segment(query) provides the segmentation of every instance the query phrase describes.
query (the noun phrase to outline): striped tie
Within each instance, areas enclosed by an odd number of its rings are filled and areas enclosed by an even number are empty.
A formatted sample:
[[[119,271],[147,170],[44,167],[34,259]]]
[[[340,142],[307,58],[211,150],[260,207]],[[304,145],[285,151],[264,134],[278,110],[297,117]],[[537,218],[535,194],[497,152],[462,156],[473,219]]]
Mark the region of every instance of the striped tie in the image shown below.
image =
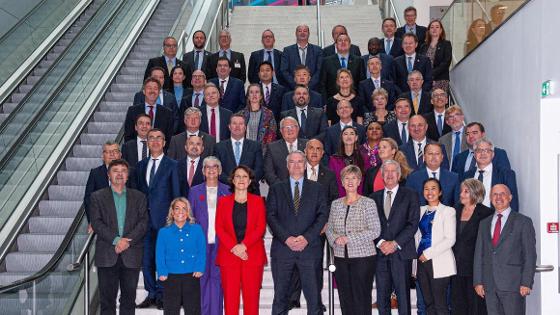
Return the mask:
[[[300,196],[299,183],[297,180],[295,183],[294,194],[293,198],[295,215],[297,216],[299,210],[300,202]]]

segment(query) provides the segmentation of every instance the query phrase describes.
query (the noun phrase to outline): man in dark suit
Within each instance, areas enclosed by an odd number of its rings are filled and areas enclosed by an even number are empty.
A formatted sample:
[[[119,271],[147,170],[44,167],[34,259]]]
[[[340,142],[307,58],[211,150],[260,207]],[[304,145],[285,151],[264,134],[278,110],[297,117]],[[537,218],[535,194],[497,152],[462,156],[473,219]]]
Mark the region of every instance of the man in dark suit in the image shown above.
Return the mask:
[[[331,34],[334,43],[324,48],[323,49],[323,57],[325,58],[330,56],[335,55],[339,52],[336,46],[337,39],[339,35],[344,34],[348,35],[347,28],[343,25],[337,25],[332,28],[332,30]],[[351,44],[349,51],[350,54],[357,56],[361,56],[361,53],[359,47],[353,44]]]
[[[423,82],[422,90],[426,91],[430,91],[432,87],[432,67],[430,59],[423,55],[417,54],[415,50],[418,45],[418,41],[415,35],[410,33],[408,33],[403,36],[402,45],[404,54],[394,59],[393,67],[394,81],[404,93],[410,89],[407,83],[408,75],[414,70],[418,70],[422,74]]]
[[[344,68],[350,71],[352,75],[355,91],[360,82],[366,78],[365,74],[363,61],[359,55],[352,55],[350,52],[350,45],[351,41],[349,36],[345,34],[340,34],[336,41],[337,54],[332,55],[328,57],[324,57],[322,63],[320,75],[320,91],[325,100],[338,93],[337,78],[338,70]]]
[[[293,75],[297,65],[304,65],[310,70],[311,80],[309,84],[310,89],[318,91],[322,59],[322,49],[318,46],[309,43],[309,35],[310,33],[308,25],[299,25],[296,29],[296,44],[285,47],[283,51],[281,63],[281,73],[287,85],[286,88],[294,89],[296,85]]]
[[[204,49],[206,42],[206,35],[203,30],[198,30],[193,33],[192,41],[195,48],[191,51],[183,54],[183,62],[187,64],[192,71],[199,70],[205,71],[207,62],[212,52],[207,51]]]
[[[209,57],[206,70],[207,78],[210,79],[214,78],[218,76],[217,71],[218,60],[220,57],[224,57],[228,59],[230,63],[231,67],[231,76],[236,78],[240,80],[244,84],[246,80],[246,68],[245,59],[243,53],[234,51],[230,49],[231,41],[231,33],[227,30],[223,30],[219,32],[219,44],[220,48],[219,51],[213,54]]]
[[[430,99],[433,106],[433,111],[423,114],[423,116],[426,120],[428,125],[427,137],[433,141],[437,141],[444,135],[451,131],[451,127],[447,124],[445,115],[446,113],[446,108],[448,100],[447,93],[441,89],[437,88],[432,90]],[[448,148],[446,144],[448,156],[452,156],[451,155],[449,150],[453,147]]]
[[[422,75],[418,70],[413,70],[408,76],[407,83],[408,89],[398,97],[404,97],[409,99],[412,105],[412,115],[422,115],[433,111],[433,107],[431,101],[431,97],[430,92],[426,91],[422,89],[423,79]]]
[[[93,228],[97,236],[96,241],[96,248],[95,263],[98,273],[100,308],[102,314],[115,314],[117,294],[120,287],[119,314],[134,314],[135,306],[136,290],[143,256],[144,238],[148,223],[148,216],[146,198],[142,193],[134,189],[126,188],[128,177],[128,166],[126,161],[118,159],[110,162],[107,175],[112,186],[97,191],[91,195],[91,220]]]
[[[184,126],[183,121],[184,113],[187,109],[191,107],[195,107],[199,108],[205,104],[204,97],[204,88],[207,82],[206,80],[206,76],[203,71],[199,70],[193,71],[191,83],[192,85],[192,89],[188,89],[184,91],[183,98],[179,108],[179,112],[177,116],[177,127],[176,134],[180,133],[184,131]]]
[[[337,152],[339,148],[340,142],[341,133],[343,128],[348,125],[353,126],[357,129],[358,133],[358,141],[361,145],[365,140],[365,127],[359,124],[352,120],[352,115],[353,109],[350,102],[346,100],[341,100],[337,105],[337,114],[340,119],[338,123],[332,125],[326,129],[324,139],[324,144],[325,153],[329,156]]]
[[[383,88],[387,93],[388,98],[386,108],[388,110],[394,110],[394,103],[400,93],[400,89],[391,81],[387,79],[384,79],[382,74],[384,67],[380,58],[377,54],[367,60],[368,78],[359,82],[359,94],[365,102],[367,107],[364,112],[374,111],[375,109],[372,98],[373,91],[378,88]]]
[[[168,36],[163,41],[163,56],[153,58],[149,60],[145,71],[144,80],[151,76],[151,72],[154,67],[161,67],[164,71],[164,78],[163,89],[169,91],[173,88],[173,83],[170,74],[173,67],[180,66],[183,70],[185,75],[185,79],[182,86],[187,87],[190,83],[192,70],[190,66],[180,60],[176,57],[177,51],[177,42],[174,37]]]
[[[395,37],[396,28],[397,28],[395,19],[391,17],[388,17],[383,20],[382,25],[382,30],[384,37],[381,48],[381,52],[385,53],[395,58],[404,54],[402,47],[402,39]]]
[[[195,186],[204,182],[203,171],[203,164],[202,162],[204,158],[202,154],[204,150],[204,145],[202,137],[193,135],[188,137],[184,145],[184,150],[186,153],[186,157],[177,161],[177,169],[179,180],[181,195],[187,198],[191,187]]]
[[[535,266],[537,261],[536,244],[536,237],[532,219],[513,210],[510,206],[513,196],[506,185],[495,185],[490,192],[492,204],[495,209],[495,213],[481,221],[476,242],[473,270],[473,283],[476,293],[485,300],[488,314],[509,315],[525,315],[526,304],[525,302],[526,296],[530,294],[534,280]]]
[[[366,78],[369,79],[371,76],[368,65],[368,61],[371,57],[376,56],[380,59],[382,65],[381,70],[381,78],[385,80],[393,81],[393,76],[392,72],[393,68],[393,56],[389,55],[382,51],[383,41],[377,37],[373,37],[368,40],[368,54],[362,56],[364,63],[365,70],[366,74]]]
[[[203,140],[203,145],[204,149],[201,155],[202,159],[213,154],[215,143],[216,145],[216,139],[207,133],[200,130],[202,115],[201,110],[197,107],[190,107],[185,110],[183,122],[185,126],[185,131],[172,137],[168,152],[168,156],[173,159],[178,160],[184,159],[187,156],[184,148],[187,138],[191,136],[200,136]]]
[[[270,62],[264,61],[259,65],[258,69],[258,75],[264,97],[264,105],[274,113],[275,120],[278,122],[280,120],[280,116],[282,103],[282,99],[285,92],[285,88],[281,85],[277,84],[273,82],[274,73],[274,68]]]
[[[299,126],[298,122],[295,118],[288,116],[281,120],[279,126],[282,139],[276,141],[268,144],[265,151],[264,162],[264,177],[270,187],[271,186],[276,183],[287,179],[289,175],[286,166],[286,158],[289,152],[297,150],[304,151],[307,139],[298,138],[299,130]]]
[[[301,138],[310,139],[315,137],[322,138],[324,132],[328,127],[326,115],[323,110],[309,106],[310,97],[308,88],[304,86],[297,86],[294,92],[294,102],[297,106],[295,108],[281,113],[282,118],[289,116],[296,118],[299,123],[300,128],[299,137]]]
[[[403,38],[404,34],[409,33],[416,35],[419,43],[424,44],[427,31],[427,29],[425,26],[421,26],[416,24],[417,12],[415,7],[409,6],[404,11],[404,16],[406,24],[398,28],[394,36],[398,38]],[[417,52],[420,47],[420,44],[417,48]]]
[[[424,150],[427,144],[436,143],[426,137],[427,125],[426,121],[421,115],[414,115],[409,119],[408,130],[410,137],[409,141],[399,146],[399,150],[404,154],[410,167],[415,170],[419,170],[425,166],[423,154],[424,154]],[[449,164],[447,156],[445,152],[445,148],[442,147],[443,159],[441,166],[446,169],[449,169]]]
[[[215,146],[215,156],[221,161],[222,167],[222,172],[220,176],[220,181],[224,183],[229,183],[229,177],[235,168],[240,165],[245,165],[253,170],[256,182],[259,182],[263,176],[263,157],[261,144],[255,141],[245,138],[246,130],[246,126],[245,117],[241,114],[235,114],[230,117],[229,129],[232,137],[219,143]]]
[[[176,116],[179,109],[176,99],[174,95],[163,88],[164,82],[164,69],[160,67],[152,67],[150,77],[156,79],[160,84],[160,89],[156,101],[157,105],[162,105],[172,111],[172,113]],[[136,93],[133,100],[133,105],[141,105],[146,102],[145,98],[145,94],[143,90]]]
[[[320,234],[326,223],[328,218],[327,200],[324,188],[321,184],[304,178],[305,168],[305,154],[300,151],[294,151],[286,158],[289,178],[271,186],[267,199],[267,220],[273,235],[271,250],[271,262],[274,285],[274,299],[272,309],[272,314],[287,314],[290,306],[289,296],[291,292],[291,277],[295,272],[299,275],[306,300],[308,314],[321,314],[320,286],[319,281],[322,271],[322,253],[323,249]]]
[[[172,200],[182,195],[180,189],[179,176],[177,170],[177,162],[170,158],[164,155],[163,150],[165,143],[165,137],[161,130],[154,128],[148,132],[148,146],[150,154],[149,157],[139,162],[137,166],[136,175],[137,182],[136,187],[146,196],[148,205],[149,220],[148,229],[145,235],[144,244],[144,254],[142,264],[142,269],[144,281],[144,288],[148,291],[148,295],[144,301],[137,306],[139,308],[148,308],[153,305],[157,305],[158,309],[163,309],[163,288],[160,281],[156,281],[155,274],[155,246],[159,229],[165,225],[170,204]]]
[[[167,140],[171,139],[174,129],[174,113],[166,107],[156,104],[160,89],[160,82],[153,78],[149,78],[144,81],[143,94],[145,97],[144,103],[140,103],[129,107],[126,115],[124,127],[124,140],[128,141],[136,138],[137,135],[134,126],[138,115],[142,113],[147,114],[152,120],[152,127],[157,128],[163,131]]]
[[[259,76],[260,67],[261,63],[265,61],[270,63],[272,66],[273,71],[274,69],[272,80],[275,84],[283,85],[284,83],[282,76],[276,74],[280,74],[282,52],[274,48],[275,39],[274,34],[269,28],[263,31],[261,38],[261,41],[263,45],[263,49],[251,52],[248,69],[248,79],[250,83],[257,83],[261,82]]]
[[[296,83],[296,86],[303,85],[309,88],[309,83],[311,79],[311,75],[310,71],[306,66],[302,65],[297,65],[294,74],[294,79]],[[286,111],[295,108],[295,104],[293,100],[294,94],[294,90],[285,92],[282,98],[282,102],[281,111]],[[309,89],[310,101],[310,106],[323,109],[325,103],[321,94],[313,90]]]
[[[429,178],[435,178],[439,180],[441,186],[442,194],[440,201],[445,205],[454,205],[459,201],[460,185],[458,175],[448,170],[441,167],[443,160],[443,155],[441,146],[437,144],[432,143],[425,146],[424,153],[425,167],[419,169],[408,176],[406,182],[406,186],[416,191],[418,194],[420,205],[422,206],[427,204],[423,194],[424,188],[423,186],[425,181]]]
[[[459,105],[451,105],[445,112],[445,118],[446,124],[450,126],[451,131],[445,134],[439,138],[438,142],[446,147],[447,154],[451,161],[461,152],[468,149],[466,138],[465,130],[464,117],[463,111]],[[452,164],[450,167],[452,168]]]
[[[466,141],[469,149],[460,153],[454,158],[451,170],[459,175],[460,179],[464,178],[464,173],[470,170],[474,170],[475,166],[474,151],[473,147],[475,142],[486,136],[485,129],[483,125],[479,122],[472,122],[466,125],[465,130]],[[492,163],[498,167],[502,168],[511,169],[511,167],[506,150],[494,146],[494,156]]]
[[[230,75],[232,70],[230,61],[224,57],[219,57],[217,63],[217,69],[216,69],[218,77],[214,78],[209,81],[218,87],[220,91],[220,106],[233,112],[237,112],[245,107],[246,100],[244,87],[244,83],[240,80]]]
[[[128,162],[129,166],[129,176],[131,181],[135,183],[134,173],[137,163],[148,156],[147,138],[147,134],[151,127],[151,122],[150,118],[147,114],[141,113],[136,118],[135,128],[136,134],[136,138],[125,142],[122,146],[121,153],[122,151],[122,158]]]
[[[411,189],[399,185],[399,180],[401,176],[401,171],[399,163],[393,160],[386,160],[381,167],[385,189],[373,193],[370,197],[375,200],[379,215],[381,226],[381,235],[374,241],[377,248],[377,268],[376,277],[377,301],[379,313],[386,315],[391,314],[391,294],[394,290],[397,296],[399,314],[411,314],[410,293],[410,283],[412,259],[417,259],[414,236],[417,231],[420,212],[417,193]]]
[[[395,110],[396,120],[386,124],[383,127],[383,132],[385,137],[389,137],[395,140],[399,146],[409,141],[409,135],[407,127],[411,113],[411,108],[410,101],[406,98],[398,98],[395,102]]]
[[[219,89],[213,84],[206,84],[204,91],[204,99],[206,103],[205,105],[201,106],[200,110],[202,114],[201,119],[200,130],[209,134],[216,139],[216,142],[229,138],[230,134],[229,130],[227,126],[232,112],[229,110],[219,105],[220,96]]]
[[[475,178],[481,181],[485,187],[485,190],[488,191],[497,184],[503,184],[507,186],[512,196],[511,207],[514,211],[518,211],[519,209],[518,193],[515,173],[513,170],[504,168],[493,164],[494,152],[494,147],[492,142],[486,138],[481,138],[475,142],[473,146],[474,152],[474,158],[476,162],[475,168],[464,173],[462,180],[469,178]],[[482,203],[490,208],[491,205],[490,194],[486,194]]]

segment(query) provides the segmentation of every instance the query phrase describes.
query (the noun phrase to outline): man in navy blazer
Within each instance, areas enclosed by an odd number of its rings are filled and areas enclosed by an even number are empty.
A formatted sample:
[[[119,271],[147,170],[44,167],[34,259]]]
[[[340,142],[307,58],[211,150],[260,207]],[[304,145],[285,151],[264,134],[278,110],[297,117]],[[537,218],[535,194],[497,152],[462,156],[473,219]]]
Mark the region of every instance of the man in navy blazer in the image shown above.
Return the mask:
[[[221,97],[220,102],[221,106],[233,112],[237,112],[245,107],[246,100],[244,87],[244,83],[240,80],[230,75],[231,69],[231,63],[226,57],[220,57],[217,62],[217,67],[216,69],[218,77],[209,80],[209,82],[214,84],[219,88]]]
[[[437,88],[432,90],[430,100],[433,107],[433,111],[423,114],[428,124],[428,128],[427,135],[431,140],[437,141],[444,135],[451,132],[451,127],[446,121],[446,110],[448,99],[447,94],[443,89]],[[451,156],[450,151],[453,148],[445,146],[448,151],[448,156]],[[462,119],[461,123],[465,122]],[[461,113],[462,116],[462,110]]]
[[[443,159],[443,153],[440,145],[434,143],[430,144],[427,144],[424,150],[425,167],[411,173],[406,180],[406,186],[411,188],[418,193],[420,205],[422,206],[427,204],[423,194],[423,182],[429,178],[435,178],[439,180],[442,190],[442,194],[440,201],[445,205],[451,206],[456,204],[459,200],[460,188],[459,178],[458,175],[448,170],[441,167]]]
[[[423,80],[422,75],[419,71],[413,70],[408,76],[407,82],[409,89],[398,97],[403,97],[409,99],[411,104],[412,115],[422,115],[433,111],[433,106],[431,102],[431,97],[430,92],[422,89]]]
[[[381,78],[387,80],[393,81],[393,76],[392,72],[393,68],[393,57],[383,52],[381,48],[383,44],[382,40],[376,37],[368,39],[368,54],[361,56],[364,61],[365,70],[367,80],[371,77],[368,67],[368,61],[371,57],[376,56],[380,58],[382,66],[381,73]]]
[[[395,102],[395,110],[396,120],[385,124],[383,127],[383,132],[385,137],[389,137],[396,141],[397,145],[401,145],[409,141],[409,134],[407,125],[408,125],[411,113],[411,105],[409,100],[405,98],[398,98]]]
[[[177,161],[177,171],[179,176],[179,180],[181,195],[187,198],[189,195],[190,188],[204,182],[203,171],[203,162],[204,156],[202,155],[204,151],[204,141],[202,137],[198,136],[189,136],[185,143],[184,149],[186,153],[186,157]]]
[[[426,138],[427,126],[426,120],[420,115],[416,115],[409,118],[408,130],[410,137],[408,142],[400,145],[399,149],[406,156],[408,164],[412,169],[417,170],[424,167],[424,163],[423,152],[427,144],[438,143]],[[449,164],[447,156],[445,152],[445,148],[441,145],[443,154],[442,168],[449,169]]]
[[[246,69],[245,58],[243,53],[234,51],[230,49],[231,41],[231,33],[227,30],[221,30],[219,33],[219,37],[218,41],[220,48],[217,52],[211,55],[208,59],[206,70],[205,72],[209,80],[218,76],[216,71],[219,58],[223,57],[227,58],[230,62],[231,68],[231,76],[241,80],[242,83],[245,84],[246,78]]]
[[[177,42],[174,37],[168,36],[163,41],[163,56],[153,58],[149,60],[145,71],[144,80],[151,76],[152,69],[156,67],[162,68],[164,73],[164,82],[161,87],[165,90],[171,90],[173,87],[173,83],[170,74],[173,67],[179,66],[183,69],[185,76],[182,86],[186,87],[190,85],[192,70],[190,66],[176,57],[177,51]]]
[[[183,62],[187,64],[193,72],[196,70],[200,70],[204,71],[206,68],[208,59],[212,53],[204,49],[206,42],[206,35],[203,30],[198,30],[193,33],[192,41],[195,48],[191,51],[183,54]]]
[[[263,31],[261,37],[261,41],[263,45],[263,48],[252,52],[249,59],[248,72],[248,79],[250,83],[260,83],[259,74],[260,64],[265,61],[271,64],[274,71],[273,78],[273,83],[283,85],[285,84],[282,76],[277,74],[280,73],[282,54],[280,50],[274,48],[275,39],[274,34],[269,28]]]
[[[204,94],[206,104],[200,107],[200,110],[202,114],[201,119],[200,130],[209,134],[216,139],[216,143],[220,141],[229,138],[230,134],[228,127],[229,122],[232,112],[229,110],[219,105],[219,101],[220,97],[218,88],[213,84],[205,85]],[[215,122],[212,124],[212,113],[214,113]]]
[[[346,100],[341,100],[337,105],[337,114],[340,119],[338,123],[334,124],[326,129],[323,144],[324,142],[324,150],[327,156],[330,156],[338,151],[340,143],[340,139],[342,130],[345,126],[350,125],[357,129],[358,135],[358,140],[359,144],[364,143],[365,139],[365,133],[366,131],[364,126],[353,121],[352,118],[353,109],[350,102]]]
[[[394,59],[393,67],[393,71],[395,82],[403,92],[408,91],[410,89],[407,83],[409,74],[414,70],[420,71],[424,80],[422,88],[426,91],[430,91],[432,87],[432,67],[430,59],[423,55],[417,54],[415,50],[418,45],[418,41],[415,35],[411,33],[407,33],[403,37],[402,45],[404,54]]]
[[[163,88],[164,84],[164,69],[160,67],[151,67],[151,73],[149,77],[154,78],[159,81],[160,85],[160,89],[156,101],[158,105],[162,105],[172,111],[174,115],[177,115],[177,111],[179,110],[178,105],[176,99],[174,95]],[[142,90],[137,92],[134,96],[133,105],[145,104],[145,91]]]
[[[293,117],[298,121],[300,128],[299,137],[307,139],[315,138],[316,137],[322,139],[324,131],[328,128],[327,118],[326,115],[322,109],[316,108],[309,106],[310,97],[308,88],[304,86],[298,86],[294,91],[294,103],[297,104],[295,108],[281,112],[281,118],[289,116]]]
[[[291,292],[291,277],[293,273],[298,273],[301,280],[303,292],[307,302],[308,314],[321,314],[321,285],[319,281],[322,271],[322,257],[323,245],[320,234],[328,219],[328,210],[325,190],[321,184],[304,178],[304,174],[306,166],[304,153],[300,151],[294,151],[287,156],[287,165],[289,178],[271,186],[267,199],[267,222],[273,234],[271,249],[271,262],[274,285],[274,299],[272,309],[272,314],[287,314],[290,306],[289,299]]]
[[[177,162],[170,158],[164,155],[163,150],[165,143],[165,136],[161,130],[154,128],[148,132],[148,145],[150,153],[149,157],[139,162],[137,166],[136,175],[136,187],[146,196],[148,205],[149,221],[148,228],[144,242],[144,255],[142,267],[145,288],[148,292],[148,297],[137,307],[142,308],[147,308],[154,304],[160,307],[162,306],[163,292],[163,288],[159,280],[156,282],[155,273],[155,246],[159,229],[165,225],[171,201],[176,198],[181,196],[179,177],[177,170]]]
[[[393,289],[397,296],[399,314],[410,314],[410,284],[412,260],[417,258],[414,236],[417,231],[418,227],[420,209],[417,194],[414,190],[399,185],[399,180],[401,176],[401,171],[399,163],[393,160],[385,160],[381,167],[385,189],[375,192],[370,196],[376,203],[379,215],[381,227],[381,234],[375,241],[377,252],[376,284],[378,309],[380,314],[391,314],[391,306],[390,299]]]
[[[320,73],[322,62],[322,49],[318,46],[309,43],[309,35],[310,33],[308,25],[299,25],[296,29],[296,44],[285,47],[283,51],[280,70],[285,82],[290,89],[294,89],[296,85],[293,75],[297,65],[305,65],[309,70],[310,68],[311,80],[308,87],[318,92],[319,85]],[[305,56],[305,60],[301,59]]]
[[[274,113],[275,120],[279,123],[281,110],[282,103],[282,99],[285,92],[285,88],[281,85],[277,84],[273,82],[274,69],[271,63],[266,60],[259,65],[258,69],[258,74],[259,80],[263,94],[264,98],[264,105]]]
[[[331,35],[334,43],[324,48],[323,49],[323,56],[324,58],[330,56],[335,55],[339,52],[338,51],[336,47],[336,42],[339,35],[344,34],[348,35],[348,31],[344,25],[335,25],[332,29]],[[357,56],[361,56],[360,48],[357,46],[353,44],[351,44],[349,51],[350,54]]]
[[[384,35],[380,52],[385,53],[395,58],[403,54],[402,42],[401,38],[395,37],[396,28],[397,28],[395,19],[391,17],[386,17],[388,18],[383,19],[382,26],[382,31]]]
[[[123,143],[121,151],[122,153],[122,158],[128,162],[129,166],[129,173],[130,183],[136,183],[135,174],[135,169],[139,161],[148,156],[147,135],[148,132],[151,128],[151,121],[149,116],[143,113],[142,113],[137,116],[135,126],[135,130],[137,134],[136,138],[130,140]]]
[[[384,79],[382,74],[384,68],[381,58],[378,56],[373,56],[367,60],[368,78],[359,82],[359,94],[365,102],[367,107],[363,112],[369,112],[375,110],[372,98],[372,95],[375,89],[382,88],[386,90],[388,98],[386,108],[388,110],[394,110],[394,103],[400,93],[400,89],[391,81],[387,79]]]
[[[246,132],[246,123],[245,118],[241,113],[232,115],[228,126],[231,134],[231,138],[220,142],[215,147],[215,156],[221,161],[222,167],[222,172],[220,176],[220,181],[224,183],[229,183],[229,177],[235,168],[240,165],[244,165],[252,169],[254,173],[256,182],[260,181],[263,177],[264,173],[263,164],[263,156],[261,144],[255,141],[245,138]]]
[[[325,103],[323,98],[321,94],[317,92],[310,89],[309,84],[311,78],[311,74],[310,69],[303,65],[297,65],[294,74],[294,78],[297,86],[299,85],[303,85],[309,88],[310,102],[310,106],[323,109]],[[282,100],[282,104],[281,111],[286,111],[295,108],[295,103],[293,100],[294,94],[294,90],[290,91],[286,91],[283,96]]]
[[[412,33],[416,35],[419,43],[424,43],[427,31],[427,27],[418,25],[416,24],[417,12],[415,7],[409,6],[404,11],[404,16],[406,23],[402,26],[398,28],[395,34],[396,38],[401,38],[407,33]]]

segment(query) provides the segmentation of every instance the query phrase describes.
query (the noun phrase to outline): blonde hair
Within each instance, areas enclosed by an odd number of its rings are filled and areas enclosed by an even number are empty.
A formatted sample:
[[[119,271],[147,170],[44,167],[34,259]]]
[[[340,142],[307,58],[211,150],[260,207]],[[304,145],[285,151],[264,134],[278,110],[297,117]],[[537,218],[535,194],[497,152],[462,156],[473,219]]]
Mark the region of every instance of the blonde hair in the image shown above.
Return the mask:
[[[471,203],[477,205],[475,204],[481,203],[483,202],[485,195],[485,187],[478,179],[470,178],[465,180],[461,183],[461,186],[465,188],[469,191],[470,199]]]
[[[189,202],[186,198],[182,197],[177,197],[179,198],[176,198],[171,202],[166,220],[166,226],[172,225],[174,221],[173,216],[173,209],[175,205],[179,202],[181,202],[185,204],[187,209],[187,220],[190,224],[194,224],[195,223],[195,219],[193,215],[192,214],[192,208]]]
[[[384,141],[390,144],[391,148],[395,150],[395,154],[393,158],[396,162],[398,162],[401,168],[401,180],[406,179],[409,174],[412,173],[412,169],[409,165],[407,161],[406,157],[402,151],[400,151],[397,143],[394,139],[386,137],[387,138],[382,138],[379,142]]]

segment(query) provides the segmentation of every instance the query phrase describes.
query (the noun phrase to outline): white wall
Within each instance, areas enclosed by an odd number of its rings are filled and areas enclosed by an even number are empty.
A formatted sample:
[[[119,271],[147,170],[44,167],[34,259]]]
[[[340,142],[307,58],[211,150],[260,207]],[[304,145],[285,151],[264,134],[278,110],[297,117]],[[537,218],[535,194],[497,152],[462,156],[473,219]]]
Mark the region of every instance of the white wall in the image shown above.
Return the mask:
[[[553,175],[554,170],[549,168],[549,163],[541,165],[541,158],[557,150],[560,145],[560,134],[556,134],[556,141],[541,144],[541,105],[540,90],[542,82],[550,79],[559,82],[560,66],[556,52],[560,50],[560,44],[557,40],[557,14],[560,10],[560,1],[554,0],[532,0],[451,72],[453,85],[456,92],[459,104],[463,106],[468,121],[482,121],[487,129],[487,134],[498,146],[506,149],[517,176],[521,212],[533,219],[537,235],[538,264],[554,264],[556,269],[553,273],[536,274],[533,294],[528,299],[528,314],[555,314],[560,308],[560,295],[558,291],[558,234],[546,234],[546,223],[551,221],[555,213],[558,220],[557,207],[551,207],[551,195],[544,193],[554,185],[555,177],[543,177]]]
[[[414,0],[413,3],[414,7],[416,7],[418,13],[417,22],[419,25],[423,25],[425,26],[429,24],[430,20],[430,6],[449,6],[454,0]]]

